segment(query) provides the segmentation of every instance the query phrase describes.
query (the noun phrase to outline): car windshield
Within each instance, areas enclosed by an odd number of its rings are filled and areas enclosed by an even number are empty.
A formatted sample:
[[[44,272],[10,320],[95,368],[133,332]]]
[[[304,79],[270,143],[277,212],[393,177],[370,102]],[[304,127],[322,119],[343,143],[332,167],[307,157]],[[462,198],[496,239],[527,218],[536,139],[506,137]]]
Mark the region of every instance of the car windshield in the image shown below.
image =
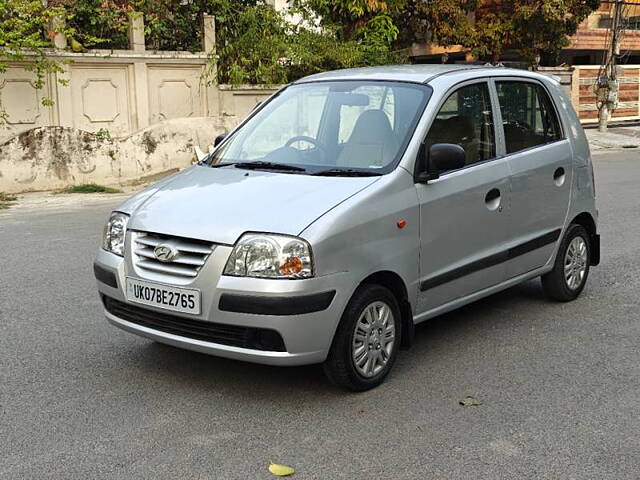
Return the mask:
[[[388,172],[395,167],[407,144],[431,92],[429,87],[417,84],[374,81],[340,81],[295,84],[286,88],[264,106],[212,154],[208,162],[212,166],[234,165],[241,168],[266,168],[294,173],[346,175],[363,174],[375,175]]]

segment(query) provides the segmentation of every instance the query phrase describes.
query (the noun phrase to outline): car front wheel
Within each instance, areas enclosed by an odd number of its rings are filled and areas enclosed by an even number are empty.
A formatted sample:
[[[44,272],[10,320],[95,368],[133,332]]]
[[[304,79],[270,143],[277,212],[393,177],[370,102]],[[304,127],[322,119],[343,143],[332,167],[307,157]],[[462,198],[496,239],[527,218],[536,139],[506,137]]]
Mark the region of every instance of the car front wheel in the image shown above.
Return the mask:
[[[330,380],[337,385],[356,391],[364,391],[375,387],[383,381],[393,366],[401,341],[401,320],[399,307],[395,297],[388,289],[378,285],[366,284],[357,290],[346,308],[335,335],[330,352],[324,366],[325,372]]]

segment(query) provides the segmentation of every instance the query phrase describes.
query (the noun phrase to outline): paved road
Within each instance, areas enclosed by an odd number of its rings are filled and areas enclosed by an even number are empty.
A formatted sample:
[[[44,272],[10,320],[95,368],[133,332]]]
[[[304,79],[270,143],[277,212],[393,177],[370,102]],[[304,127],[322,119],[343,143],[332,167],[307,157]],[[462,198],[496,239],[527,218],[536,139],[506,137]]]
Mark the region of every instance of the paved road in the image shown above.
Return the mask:
[[[581,299],[568,305],[545,301],[538,282],[529,282],[420,326],[413,350],[402,353],[390,378],[382,387],[363,394],[348,394],[329,385],[318,367],[279,369],[229,361],[156,344],[114,329],[103,320],[90,265],[110,203],[66,211],[2,216],[0,225],[0,479],[39,478],[143,478],[266,479],[269,459],[294,465],[299,479],[613,479],[637,479],[640,475],[640,265],[640,153],[628,151],[596,155],[597,184],[603,240],[603,264],[594,270]],[[457,404],[467,394],[482,399],[483,406],[463,408]]]

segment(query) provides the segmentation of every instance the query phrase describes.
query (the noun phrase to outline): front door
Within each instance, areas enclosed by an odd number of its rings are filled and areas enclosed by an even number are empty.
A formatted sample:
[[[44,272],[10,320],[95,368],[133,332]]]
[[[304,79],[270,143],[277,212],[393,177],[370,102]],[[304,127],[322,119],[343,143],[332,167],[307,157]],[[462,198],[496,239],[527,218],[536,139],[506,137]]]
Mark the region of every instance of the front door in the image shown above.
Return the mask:
[[[511,218],[509,235],[511,254],[507,263],[507,277],[512,278],[544,266],[551,257],[565,221],[569,205],[572,180],[572,147],[564,136],[556,109],[547,90],[541,84],[534,81],[512,80],[497,80],[495,84],[500,106],[506,153],[512,177]]]
[[[448,96],[442,104],[425,140],[426,148],[436,143],[454,143],[464,147],[466,155],[465,168],[442,173],[439,178],[428,183],[416,185],[420,206],[421,225],[420,276],[420,290],[417,308],[419,315],[456,299],[501,283],[505,278],[505,264],[502,256],[508,232],[510,181],[507,160],[496,158],[495,126],[493,119],[496,113],[486,81],[460,86]]]

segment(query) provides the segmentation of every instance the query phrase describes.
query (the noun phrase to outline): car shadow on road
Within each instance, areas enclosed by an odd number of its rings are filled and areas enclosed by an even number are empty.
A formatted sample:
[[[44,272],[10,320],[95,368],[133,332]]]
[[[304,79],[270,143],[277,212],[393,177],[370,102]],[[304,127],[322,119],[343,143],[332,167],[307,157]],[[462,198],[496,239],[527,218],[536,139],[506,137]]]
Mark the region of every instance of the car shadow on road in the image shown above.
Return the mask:
[[[244,400],[258,394],[261,401],[279,402],[286,396],[313,402],[322,402],[334,397],[344,397],[344,391],[334,386],[325,378],[320,365],[293,367],[274,367],[226,359],[190,351],[158,343],[148,342],[135,357],[141,374],[161,376],[164,382],[171,376],[181,387],[199,390],[213,389],[218,394],[236,396]],[[473,303],[418,325],[413,347],[401,355],[414,355],[425,360],[439,346],[443,346],[459,335],[469,335],[474,331],[505,322],[511,322],[515,319],[508,312],[527,308],[527,304],[540,302],[544,297],[538,282],[527,282]],[[394,376],[403,375],[403,361],[396,365]],[[497,335],[500,330],[494,330]]]
[[[519,312],[523,312],[529,305],[541,304],[548,302],[538,280],[531,280],[494,294],[433,318],[416,326],[416,333],[413,346],[416,347],[426,342],[437,342],[450,337],[458,331],[462,332],[471,329],[481,329],[489,325],[496,327],[504,323],[512,323]]]

